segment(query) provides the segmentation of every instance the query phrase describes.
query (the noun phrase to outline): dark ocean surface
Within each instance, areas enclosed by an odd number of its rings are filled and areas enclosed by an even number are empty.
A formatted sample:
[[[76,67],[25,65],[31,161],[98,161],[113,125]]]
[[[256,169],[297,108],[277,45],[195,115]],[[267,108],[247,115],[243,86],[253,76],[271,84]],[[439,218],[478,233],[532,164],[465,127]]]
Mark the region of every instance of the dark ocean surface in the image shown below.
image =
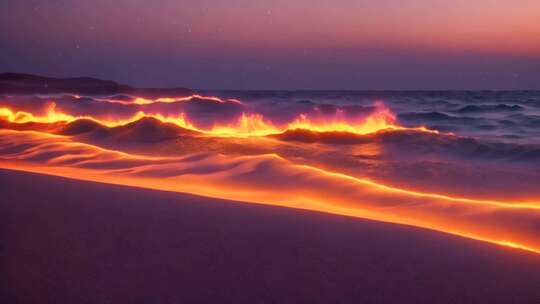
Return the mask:
[[[369,107],[378,101],[382,102],[396,114],[399,124],[412,127],[420,125],[443,132],[452,132],[463,137],[472,137],[483,141],[528,144],[540,144],[540,91],[358,91],[221,91],[204,93],[239,99],[245,102],[257,104],[257,108],[263,108],[268,112],[276,112],[283,111],[288,115],[311,106],[325,107],[329,110],[335,106],[357,111],[361,107]]]

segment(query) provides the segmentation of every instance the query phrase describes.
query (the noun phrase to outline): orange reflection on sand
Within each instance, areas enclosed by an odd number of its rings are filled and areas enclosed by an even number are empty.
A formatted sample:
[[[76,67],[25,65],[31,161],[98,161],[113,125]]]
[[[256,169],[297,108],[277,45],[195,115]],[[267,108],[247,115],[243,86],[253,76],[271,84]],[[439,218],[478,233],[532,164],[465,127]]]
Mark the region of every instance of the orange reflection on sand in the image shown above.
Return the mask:
[[[188,193],[218,198],[312,210],[421,227],[478,240],[540,253],[540,240],[537,233],[537,228],[540,221],[540,202],[513,202],[469,199],[431,193],[416,192],[392,187],[366,180],[309,166],[295,164],[274,154],[232,157],[216,154],[193,155],[178,157],[152,157],[135,155],[77,142],[68,137],[29,131],[0,130],[0,146],[5,147],[0,152],[0,167],[68,177],[78,179]]]

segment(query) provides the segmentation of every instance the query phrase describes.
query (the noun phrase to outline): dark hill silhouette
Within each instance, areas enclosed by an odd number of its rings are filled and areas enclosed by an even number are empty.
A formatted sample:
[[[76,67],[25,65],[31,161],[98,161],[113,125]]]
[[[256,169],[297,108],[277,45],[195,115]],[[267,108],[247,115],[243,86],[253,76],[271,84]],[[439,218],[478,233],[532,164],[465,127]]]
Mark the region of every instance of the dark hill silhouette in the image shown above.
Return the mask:
[[[88,77],[62,78],[45,77],[36,75],[17,73],[0,73],[0,94],[47,94],[66,93],[96,95],[132,94],[144,97],[162,97],[174,95],[184,96],[192,94],[194,91],[184,88],[161,89],[157,88],[135,88],[127,85],[119,84],[110,80],[104,80]]]

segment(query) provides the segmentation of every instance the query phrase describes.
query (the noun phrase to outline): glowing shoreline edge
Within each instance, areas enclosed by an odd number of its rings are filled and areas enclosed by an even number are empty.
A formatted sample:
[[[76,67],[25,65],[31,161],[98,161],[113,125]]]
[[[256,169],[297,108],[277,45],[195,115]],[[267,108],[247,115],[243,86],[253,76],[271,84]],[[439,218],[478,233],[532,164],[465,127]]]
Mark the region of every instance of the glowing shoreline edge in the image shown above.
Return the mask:
[[[192,190],[191,185],[179,189],[166,183],[161,183],[157,180],[150,178],[116,175],[110,170],[99,170],[75,167],[36,164],[23,162],[6,158],[0,158],[0,168],[59,176],[73,179],[159,190],[173,192],[187,193],[207,197],[268,205],[273,205],[291,208],[302,209],[367,219],[372,220],[419,227],[472,239],[533,252],[539,254],[540,249],[532,246],[506,239],[498,239],[482,237],[473,233],[467,233],[462,231],[447,229],[440,224],[415,219],[411,220],[394,215],[385,216],[379,212],[360,208],[351,208],[330,203],[326,203],[324,199],[313,200],[308,198],[304,201],[288,201],[276,196],[271,199],[254,199],[258,190],[249,189],[244,193],[232,191],[226,188],[216,190],[211,183],[207,185],[197,185]],[[458,204],[467,204],[472,203],[484,206],[518,209],[527,208],[535,211],[540,208],[540,203],[516,204],[491,201],[464,199],[429,193],[416,192],[390,187],[370,181],[360,179],[339,173],[330,172],[314,167],[290,163],[294,166],[309,169],[326,176],[332,176],[375,187],[391,192],[404,194],[417,197],[427,197]],[[162,158],[139,156],[86,144],[75,142],[68,142],[77,145],[81,145],[107,153],[116,153],[124,157],[146,160],[153,160]],[[26,133],[45,134],[40,132],[28,131],[9,131],[15,133]],[[68,138],[64,136],[48,135],[52,138]],[[276,155],[265,155],[269,157],[282,158]]]
[[[368,116],[357,125],[352,125],[343,120],[320,122],[312,121],[303,114],[283,128],[278,128],[258,114],[242,114],[237,123],[232,125],[216,126],[208,130],[198,128],[188,121],[184,113],[174,116],[166,116],[141,112],[126,120],[110,121],[99,120],[89,116],[81,116],[77,117],[57,111],[53,102],[44,117],[25,112],[14,112],[7,108],[0,108],[0,118],[13,123],[38,122],[44,123],[71,122],[80,119],[89,119],[107,127],[125,125],[146,117],[150,117],[210,136],[237,137],[262,136],[282,133],[288,130],[304,129],[319,132],[345,132],[364,135],[383,130],[413,130],[434,133],[439,132],[422,127],[407,128],[395,125],[395,116],[383,105],[376,104],[376,111]],[[380,214],[370,214],[370,210],[363,210],[325,203],[323,199],[315,198],[302,203],[260,199],[261,200],[245,199],[237,193],[227,193],[227,191],[190,191],[190,189],[177,189],[157,184],[147,179],[127,176],[108,177],[106,172],[74,167],[27,164],[0,157],[0,168],[60,176],[75,179],[160,190],[187,193],[215,198],[309,210],[362,218],[378,221],[414,226],[514,248],[540,253],[540,246],[530,246],[505,239],[487,238],[454,230],[444,229],[440,223],[431,224],[418,219],[408,220],[389,215],[385,217]],[[406,195],[460,203],[487,205],[504,208],[527,209],[540,209],[540,203],[508,203],[485,200],[476,200],[429,193],[410,191],[391,187],[339,173],[326,171],[315,167],[290,163],[295,166],[315,171],[323,175],[359,183],[398,195]],[[125,157],[135,157],[140,160],[175,159],[174,157],[160,157],[140,156],[72,141],[68,144],[82,144],[100,151],[116,153]],[[177,102],[178,98],[152,100],[141,100],[129,103],[142,104],[149,104],[149,102]],[[32,131],[22,131],[28,133],[36,132],[44,136],[63,138],[70,137]],[[204,97],[197,95],[179,98],[184,101]],[[227,102],[220,99],[205,98],[215,102]],[[199,185],[198,190],[204,189],[204,185]],[[248,189],[246,193],[254,190]]]

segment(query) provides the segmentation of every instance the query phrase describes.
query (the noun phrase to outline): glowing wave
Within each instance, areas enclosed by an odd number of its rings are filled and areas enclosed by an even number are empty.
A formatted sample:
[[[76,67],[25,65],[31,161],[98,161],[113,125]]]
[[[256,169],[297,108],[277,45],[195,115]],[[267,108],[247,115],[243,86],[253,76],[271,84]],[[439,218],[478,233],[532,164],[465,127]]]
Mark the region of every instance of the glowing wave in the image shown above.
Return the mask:
[[[469,199],[397,189],[369,181],[304,165],[296,165],[276,155],[229,157],[217,154],[202,154],[179,157],[149,157],[123,153],[73,141],[68,137],[29,131],[0,130],[0,167],[48,174],[80,179],[171,191],[184,192],[220,198],[306,209],[416,226],[540,253],[540,239],[537,234],[540,221],[540,202],[509,202]]]
[[[198,94],[188,95],[190,96],[166,97],[162,97],[153,99],[140,97],[135,97],[131,100],[126,100],[111,98],[102,98],[91,97],[97,100],[104,101],[112,103],[117,103],[127,105],[131,104],[142,105],[149,105],[157,103],[169,103],[182,102],[194,100],[199,100],[210,101],[224,104],[226,103],[243,104],[240,100],[232,98],[227,99],[223,99],[219,97],[215,96],[205,96]],[[83,97],[79,95],[72,95],[66,94],[76,99],[80,99]]]
[[[282,126],[277,126],[271,121],[264,118],[260,113],[243,113],[234,124],[215,124],[210,128],[200,128],[183,113],[175,115],[167,115],[156,113],[147,113],[141,110],[131,117],[126,119],[98,119],[91,116],[74,116],[58,110],[54,102],[51,102],[44,115],[35,115],[31,113],[19,111],[15,112],[8,108],[0,108],[0,117],[15,123],[38,122],[44,123],[65,122],[70,122],[80,119],[89,119],[109,127],[113,127],[130,123],[145,117],[151,117],[161,121],[175,124],[183,128],[195,131],[209,136],[234,137],[264,136],[283,133],[289,130],[303,129],[318,132],[344,132],[362,135],[373,133],[384,130],[412,130],[435,133],[439,133],[434,130],[429,130],[424,127],[410,128],[399,126],[393,113],[381,103],[377,103],[374,112],[366,117],[351,121],[338,114],[328,117],[311,118],[303,114],[291,122]],[[186,100],[202,97],[198,95],[186,97]],[[169,100],[178,101],[178,97]]]
[[[397,124],[395,115],[385,105],[378,101],[375,105],[375,111],[370,115],[363,119],[354,123],[349,122],[343,115],[343,113],[338,111],[337,115],[326,117],[322,117],[318,119],[313,119],[305,115],[301,115],[287,126],[287,130],[303,129],[318,132],[343,132],[363,135],[377,132],[383,130],[398,130],[413,129],[419,131],[438,133],[436,130],[429,130],[425,127],[409,128],[402,127]]]
[[[223,99],[219,97],[213,96],[204,96],[196,94],[190,96],[180,97],[166,97],[154,99],[148,99],[139,97],[134,99],[132,103],[140,105],[145,105],[162,102],[163,103],[170,103],[177,102],[190,101],[194,99],[208,100],[220,103],[225,103],[230,102],[238,104],[242,104],[242,102],[236,99]]]
[[[540,253],[540,243],[537,228],[540,222],[540,202],[509,202],[470,199],[398,189],[339,173],[331,172],[310,166],[295,164],[275,155],[228,157],[217,154],[195,155],[180,157],[154,157],[128,154],[74,141],[72,137],[29,131],[0,130],[0,167],[62,176],[81,179],[172,191],[185,192],[213,197],[307,209],[422,227],[516,248]],[[373,113],[356,119],[347,118],[341,111],[333,115],[308,116],[302,114],[290,122],[278,126],[258,113],[244,113],[233,123],[217,123],[208,128],[201,128],[182,112],[175,114],[148,113],[141,111],[126,119],[98,119],[92,116],[75,116],[58,109],[54,102],[50,102],[44,113],[39,114],[0,108],[0,118],[14,124],[35,123],[51,124],[87,118],[107,127],[124,125],[149,117],[197,132],[203,136],[232,137],[265,136],[301,129],[317,132],[342,132],[365,135],[385,130],[413,130],[425,132],[439,133],[422,127],[408,128],[399,125],[394,114],[381,103],[376,103]],[[122,103],[145,105],[158,102],[170,103],[195,99],[208,99],[214,102],[223,103],[239,101],[193,95],[187,97],[148,99],[137,98]]]

